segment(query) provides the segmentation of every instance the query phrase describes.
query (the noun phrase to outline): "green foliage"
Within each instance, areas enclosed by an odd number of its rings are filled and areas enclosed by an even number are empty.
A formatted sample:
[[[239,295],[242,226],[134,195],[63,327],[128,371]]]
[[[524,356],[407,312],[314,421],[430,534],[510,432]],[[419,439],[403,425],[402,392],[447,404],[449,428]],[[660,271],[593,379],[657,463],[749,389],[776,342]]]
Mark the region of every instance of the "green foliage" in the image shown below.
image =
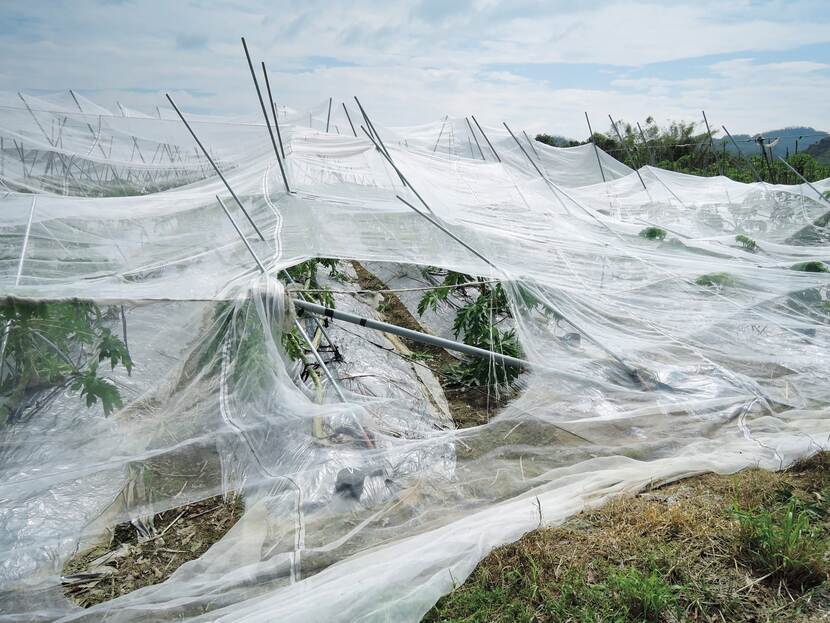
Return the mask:
[[[742,153],[737,153],[728,138],[717,138],[718,130],[712,130],[711,140],[703,123],[673,122],[665,127],[658,126],[652,117],[648,117],[640,126],[620,120],[615,123],[622,137],[622,144],[612,126],[604,133],[595,132],[587,141],[573,141],[545,134],[538,135],[535,140],[558,147],[571,146],[592,143],[632,168],[650,164],[669,170],[703,176],[723,175],[740,182],[756,182],[755,172],[766,182],[794,184],[801,183],[800,179],[776,158],[768,161],[759,153],[757,145],[749,143],[741,145]],[[810,182],[830,177],[830,163],[820,161],[808,153],[802,152],[788,156],[787,162]]]
[[[764,509],[756,511],[747,511],[734,508],[733,513],[739,522],[741,531],[740,552],[747,562],[761,573],[773,575],[784,581],[791,588],[802,590],[816,586],[826,579],[823,557],[828,548],[826,539],[822,538],[819,528],[813,525],[813,513],[795,498],[791,498],[785,507],[772,511]]]
[[[98,364],[107,361],[112,371],[120,364],[131,374],[133,364],[126,344],[107,327],[100,307],[90,303],[42,303],[32,304],[15,302],[0,308],[0,324],[7,333],[3,373],[0,382],[0,393],[8,398],[0,415],[2,421],[18,407],[27,390],[66,385],[78,392],[89,407],[100,400],[106,416],[122,404],[120,393],[112,381],[101,376]]]
[[[306,294],[308,300],[331,308],[335,308],[335,302],[330,289],[321,287],[317,279],[318,267],[328,268],[330,277],[340,281],[345,280],[346,276],[338,270],[336,259],[326,258],[316,258],[297,264],[287,269],[288,273]]]
[[[737,280],[730,273],[722,272],[718,272],[716,273],[710,273],[700,276],[695,280],[695,284],[706,287],[725,287],[737,285]]]
[[[790,268],[793,270],[805,272],[825,273],[830,272],[830,270],[827,265],[820,261],[815,260],[795,264]]]
[[[663,240],[666,238],[667,234],[666,230],[658,227],[647,227],[639,232],[639,236],[644,238],[648,240]]]
[[[759,249],[756,241],[743,234],[740,234],[736,236],[735,240],[742,245],[744,249],[750,252],[755,252]]]
[[[511,316],[510,306],[502,283],[493,284],[467,274],[448,271],[439,285],[425,294],[419,302],[418,311],[420,316],[429,309],[437,312],[439,305],[448,303],[450,293],[454,290],[465,303],[456,310],[452,332],[466,344],[517,358],[523,356],[514,330],[503,331],[498,328],[498,324]],[[491,360],[479,357],[470,358],[447,368],[446,375],[451,382],[468,387],[492,385],[499,386],[511,384],[522,371],[515,367],[494,364]],[[529,299],[521,301],[521,305],[532,305],[536,302]]]

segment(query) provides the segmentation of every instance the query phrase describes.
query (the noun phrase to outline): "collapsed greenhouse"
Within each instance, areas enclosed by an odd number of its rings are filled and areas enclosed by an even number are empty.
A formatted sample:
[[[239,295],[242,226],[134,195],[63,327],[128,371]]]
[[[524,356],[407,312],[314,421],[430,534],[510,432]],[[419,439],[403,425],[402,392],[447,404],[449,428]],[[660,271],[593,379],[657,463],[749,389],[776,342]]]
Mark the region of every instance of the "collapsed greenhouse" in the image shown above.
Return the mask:
[[[0,620],[417,621],[494,547],[623,493],[705,471],[728,473],[753,464],[774,470],[828,445],[830,438],[830,275],[814,268],[828,261],[828,180],[810,185],[741,184],[722,177],[702,178],[644,166],[636,172],[592,145],[555,149],[508,128],[461,117],[413,127],[381,127],[357,101],[330,102],[305,112],[262,106],[273,121],[208,117],[161,106],[151,115],[121,107],[114,113],[71,91],[47,95],[8,94],[0,102],[0,217],[4,318],[0,380],[4,390],[0,423]],[[82,608],[70,599],[73,585],[109,588],[114,552],[69,571],[66,563],[127,523],[147,541],[165,537],[152,518],[219,496],[239,500],[240,511],[221,538],[155,582]],[[495,331],[480,344],[492,383],[474,426],[464,426],[455,404],[427,357],[466,362],[471,355],[457,352],[453,317],[466,290],[483,302],[484,285],[498,283],[506,300],[498,328],[492,302],[478,306]],[[439,337],[430,356],[407,347],[415,333]],[[372,321],[400,326],[406,315],[413,336],[376,332]],[[26,369],[31,360],[48,361],[53,372]],[[449,272],[470,277],[467,283],[440,282]],[[424,293],[443,285],[441,296],[422,306]],[[504,348],[508,328],[519,348]],[[305,264],[307,280],[290,271]]]

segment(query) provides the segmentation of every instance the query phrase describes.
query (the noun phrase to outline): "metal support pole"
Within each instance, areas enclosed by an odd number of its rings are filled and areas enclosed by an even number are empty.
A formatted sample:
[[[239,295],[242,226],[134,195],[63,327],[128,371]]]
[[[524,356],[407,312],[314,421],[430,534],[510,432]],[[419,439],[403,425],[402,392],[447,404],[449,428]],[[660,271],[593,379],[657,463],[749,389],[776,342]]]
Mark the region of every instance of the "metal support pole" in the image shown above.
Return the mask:
[[[241,202],[226,179],[185,118],[169,94],[165,94],[167,99],[194,139],[204,155],[212,166],[239,207],[243,210],[251,225],[257,233],[261,240],[265,240],[264,236],[251,218],[244,209]]]
[[[266,125],[284,182],[285,188],[287,193],[291,193],[287,180],[274,135],[271,128],[267,111],[251,60],[244,37],[241,38],[246,57],[259,101]]]
[[[434,147],[433,152],[436,152],[438,146],[444,130],[448,116],[449,115],[446,115],[442,122],[441,130],[440,131]]]
[[[829,199],[802,175],[784,159],[780,156],[777,158],[782,161],[786,167],[787,167],[817,194],[821,200],[825,201],[826,203],[830,204],[830,199]]]
[[[637,378],[636,371],[612,351],[593,338],[577,324],[570,320],[542,296],[540,292],[533,294],[523,284],[516,282],[518,288],[528,293],[543,306],[559,316],[590,341],[610,356],[623,367],[627,374],[633,378]],[[423,218],[439,229],[474,255],[496,271],[502,274],[506,279],[510,280],[509,275],[481,253],[457,236],[433,217],[422,212],[398,195],[399,200]]]
[[[483,154],[480,144],[469,120],[467,117],[464,117],[470,132],[472,135],[477,147],[480,154],[482,161],[487,161]]]
[[[426,203],[420,195],[408,181],[392,160],[381,148],[364,126],[360,126],[362,130],[373,144],[381,155],[385,158],[395,171],[406,187],[410,188],[419,200],[430,213],[432,213],[431,208]]]
[[[547,182],[548,182],[547,178],[544,174],[539,168],[523,147],[517,138],[504,121],[503,124],[522,152],[542,178]]]
[[[353,96],[363,116],[367,123],[369,128],[377,139],[377,141],[382,149],[391,160],[389,153],[383,142],[381,137],[363,108],[361,104],[356,96]]]
[[[722,126],[725,132],[738,152],[739,156],[744,160],[744,155],[742,151],[732,136],[726,128]],[[751,160],[747,160],[748,163],[755,177],[758,182],[764,182],[760,176],[752,164]]]
[[[471,116],[476,126],[479,130],[499,163],[501,160],[498,154],[494,148],[492,144],[480,125],[474,115]]]
[[[261,64],[264,77],[269,101],[271,102],[271,108],[274,119],[276,132],[283,161],[285,158],[285,154],[279,126],[276,105],[273,99],[266,67],[264,61]]]
[[[539,159],[539,155],[533,144],[533,143],[526,133],[526,131],[522,130],[522,132],[529,145],[536,156]]]
[[[343,108],[350,126],[352,130],[355,137],[357,137],[358,136],[347,109],[345,102],[341,102]]]
[[[406,338],[423,343],[479,357],[491,359],[500,364],[531,369],[536,368],[548,369],[532,364],[531,362],[446,339],[368,318],[363,317],[294,298],[292,302],[298,309],[330,318],[343,321]]]
[[[27,251],[34,214],[38,195],[34,195],[26,228],[15,280],[15,286],[19,285],[22,274],[23,267]],[[2,343],[0,346],[0,380],[2,380],[5,364],[5,352],[11,328],[11,320],[8,320],[5,324],[3,332]]]
[[[587,112],[585,112],[585,116],[586,120],[589,130],[589,139],[593,146],[594,150],[597,160],[602,179],[604,183],[607,181],[604,172],[599,153],[596,143],[594,139],[594,135],[591,126]]]
[[[329,98],[327,117],[326,126],[326,130],[324,130],[328,133],[329,132],[330,124],[331,113],[332,101],[332,97]]]
[[[345,396],[314,345],[297,318],[295,316],[294,321],[295,326],[302,337],[309,347],[313,356],[334,388],[338,396],[343,402],[347,402]],[[239,236],[252,256],[260,271],[263,275],[267,274],[266,269],[241,231],[229,211],[217,196],[217,200]],[[302,303],[312,305],[312,304],[292,299],[293,304]]]
[[[621,135],[611,115],[608,115],[610,121],[614,130],[617,135],[619,140],[635,167],[635,171],[644,189],[647,190],[644,182],[639,172],[639,163],[633,156],[627,145]]]

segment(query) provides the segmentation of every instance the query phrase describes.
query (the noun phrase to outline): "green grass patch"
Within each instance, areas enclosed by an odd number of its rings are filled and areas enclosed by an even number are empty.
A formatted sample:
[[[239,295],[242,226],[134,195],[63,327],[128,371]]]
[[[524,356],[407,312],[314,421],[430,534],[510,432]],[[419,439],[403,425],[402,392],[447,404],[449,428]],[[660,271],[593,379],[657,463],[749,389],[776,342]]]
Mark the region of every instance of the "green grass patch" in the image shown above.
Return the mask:
[[[737,279],[729,273],[725,272],[717,272],[715,273],[709,273],[698,277],[695,281],[696,285],[707,287],[728,287],[737,285]]]
[[[667,231],[661,228],[657,227],[647,227],[639,232],[639,236],[648,240],[657,240],[661,241],[665,239],[667,235]]]
[[[794,264],[791,268],[793,270],[805,272],[824,273],[830,272],[830,268],[823,262],[816,260],[815,260]]]

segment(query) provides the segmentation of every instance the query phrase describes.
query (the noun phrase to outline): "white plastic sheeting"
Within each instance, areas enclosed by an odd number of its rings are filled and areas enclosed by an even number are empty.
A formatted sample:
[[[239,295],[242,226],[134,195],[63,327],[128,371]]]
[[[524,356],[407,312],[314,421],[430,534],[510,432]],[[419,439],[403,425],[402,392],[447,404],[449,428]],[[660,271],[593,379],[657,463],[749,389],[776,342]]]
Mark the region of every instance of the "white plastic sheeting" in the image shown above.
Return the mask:
[[[729,472],[755,463],[773,469],[828,444],[830,383],[830,276],[791,270],[799,262],[830,259],[825,226],[811,225],[830,210],[808,187],[737,183],[723,178],[698,178],[644,166],[639,176],[601,151],[603,177],[592,145],[559,150],[537,143],[524,154],[503,128],[483,125],[493,151],[478,132],[479,151],[465,119],[449,119],[413,128],[377,128],[393,160],[409,181],[408,188],[359,129],[365,122],[354,104],[346,103],[358,136],[353,135],[340,102],[334,102],[327,134],[328,102],[308,113],[285,113],[280,118],[291,195],[286,195],[265,128],[258,122],[191,117],[195,128],[267,240],[260,242],[169,109],[142,116],[126,108],[114,114],[70,94],[0,101],[0,134],[3,138],[0,207],[0,287],[3,296],[29,300],[85,299],[125,303],[135,370],[131,377],[117,375],[127,406],[107,419],[69,394],[19,412],[0,431],[0,620],[416,621],[493,547],[617,494],[706,470]],[[521,376],[521,393],[485,426],[457,431],[402,377],[399,391],[355,382],[361,362],[371,372],[387,364],[372,357],[378,339],[347,325],[332,331],[335,341],[356,340],[344,363],[330,366],[347,390],[346,404],[327,390],[322,405],[286,362],[279,343],[287,312],[285,296],[273,278],[262,277],[216,202],[216,193],[225,200],[270,272],[314,256],[442,267],[505,280],[524,355],[540,367]],[[242,492],[247,510],[237,525],[202,557],[179,568],[167,581],[83,611],[64,598],[59,575],[68,555],[98,537],[105,527],[230,490]],[[412,187],[446,227],[494,262],[496,271],[404,205],[396,194],[424,210]],[[334,490],[342,469],[362,474],[362,485],[345,496]],[[672,232],[664,242],[646,241],[637,232],[652,224]],[[559,313],[525,305],[519,283]],[[698,276],[727,272],[722,286],[697,285]],[[758,241],[753,254],[734,241],[741,232]],[[371,312],[345,296],[340,306]],[[148,491],[131,495],[139,480]]]

